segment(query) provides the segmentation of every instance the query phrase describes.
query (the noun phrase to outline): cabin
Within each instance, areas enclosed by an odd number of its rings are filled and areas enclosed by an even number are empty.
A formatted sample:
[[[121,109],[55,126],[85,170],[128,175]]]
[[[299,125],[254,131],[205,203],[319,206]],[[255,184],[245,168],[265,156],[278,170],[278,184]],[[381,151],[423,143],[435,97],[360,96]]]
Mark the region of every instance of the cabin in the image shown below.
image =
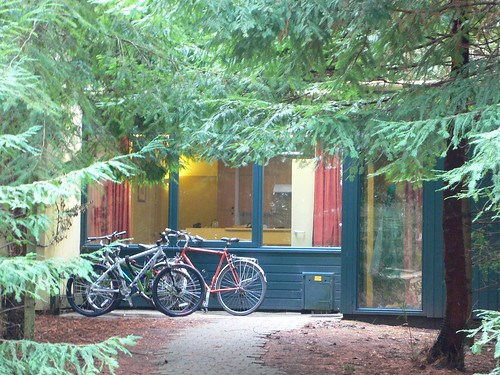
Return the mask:
[[[256,165],[232,168],[220,161],[210,162],[183,160],[183,167],[178,173],[167,176],[164,183],[157,186],[140,186],[106,183],[89,187],[84,204],[88,207],[80,219],[81,246],[85,238],[125,229],[134,242],[127,251],[138,252],[138,243],[154,243],[165,227],[186,230],[205,239],[201,246],[216,248],[224,246],[221,237],[239,237],[241,242],[231,248],[235,254],[257,258],[267,275],[268,289],[261,311],[289,311],[340,312],[346,316],[360,317],[381,316],[431,318],[443,318],[445,296],[441,222],[442,196],[438,182],[430,182],[418,187],[408,182],[394,183],[375,173],[383,164],[367,165],[362,172],[352,173],[350,162],[338,156],[306,159],[290,155],[274,158],[266,166]],[[474,309],[499,309],[499,297],[495,275],[483,275],[479,269],[474,269]],[[204,254],[194,261],[210,276],[218,260]],[[178,245],[173,242],[167,251],[175,253]],[[217,300],[213,298],[209,308],[218,308]]]

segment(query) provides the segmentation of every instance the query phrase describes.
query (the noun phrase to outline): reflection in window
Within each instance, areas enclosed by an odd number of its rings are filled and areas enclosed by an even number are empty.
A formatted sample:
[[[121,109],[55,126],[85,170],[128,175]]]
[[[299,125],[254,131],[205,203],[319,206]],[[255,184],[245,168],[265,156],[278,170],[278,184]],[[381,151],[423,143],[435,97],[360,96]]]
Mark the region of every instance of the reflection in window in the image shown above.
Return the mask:
[[[407,182],[395,184],[385,180],[383,176],[365,177],[362,185],[361,232],[362,240],[359,273],[359,307],[374,308],[393,308],[422,309],[421,293],[422,277],[422,190],[416,188]],[[370,166],[369,173],[373,172],[374,168]]]
[[[247,241],[251,241],[252,205],[252,167],[230,168],[226,166],[221,162],[211,162],[213,163],[187,161],[179,176],[179,228],[184,229],[193,234],[197,234],[206,239],[212,240],[224,237],[236,237]]]
[[[340,246],[341,238],[341,195],[342,191],[341,176],[341,158],[337,156],[322,158],[319,163],[309,159],[274,158],[264,169],[263,222],[263,244],[300,247],[325,246],[336,247]]]

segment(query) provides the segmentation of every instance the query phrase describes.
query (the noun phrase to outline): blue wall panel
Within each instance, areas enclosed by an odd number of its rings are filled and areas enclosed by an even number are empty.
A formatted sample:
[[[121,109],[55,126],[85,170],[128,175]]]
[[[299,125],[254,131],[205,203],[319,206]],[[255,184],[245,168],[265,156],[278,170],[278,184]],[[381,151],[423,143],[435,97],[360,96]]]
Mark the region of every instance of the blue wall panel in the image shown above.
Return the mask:
[[[304,281],[303,273],[308,272],[333,274],[334,281],[333,286],[333,311],[339,311],[341,294],[340,283],[340,268],[341,254],[339,249],[331,249],[267,248],[237,248],[231,249],[231,253],[241,256],[257,258],[260,266],[265,270],[268,286],[265,300],[261,306],[260,310],[279,311],[303,311]],[[218,263],[218,257],[213,255],[190,253],[189,256],[198,269],[206,271],[204,278],[209,284]],[[210,298],[209,308],[220,309],[215,295]],[[179,250],[170,248],[166,250],[167,256],[172,256]],[[132,245],[128,250],[131,254],[140,251]],[[139,307],[144,307],[145,303],[135,299]]]

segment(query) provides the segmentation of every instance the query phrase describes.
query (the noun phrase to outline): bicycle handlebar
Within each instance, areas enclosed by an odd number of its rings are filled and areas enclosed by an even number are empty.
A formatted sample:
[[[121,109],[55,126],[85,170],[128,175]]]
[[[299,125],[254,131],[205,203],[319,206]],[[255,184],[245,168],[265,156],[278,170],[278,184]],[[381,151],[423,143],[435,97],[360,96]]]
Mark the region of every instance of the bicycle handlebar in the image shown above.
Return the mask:
[[[186,241],[186,246],[189,241],[196,242],[202,242],[206,241],[205,239],[198,235],[193,236],[187,232],[185,231],[176,230],[168,228],[166,228],[165,231],[168,235],[173,234],[179,237],[184,237]],[[240,240],[241,239],[235,237],[231,238],[227,237],[223,237],[219,240],[225,241],[228,245],[239,242]]]
[[[184,237],[187,243],[191,241],[194,242],[201,242],[206,241],[205,239],[198,235],[193,236],[189,233],[186,231],[170,229],[171,228],[166,228],[165,231],[168,235],[175,235],[178,237]]]

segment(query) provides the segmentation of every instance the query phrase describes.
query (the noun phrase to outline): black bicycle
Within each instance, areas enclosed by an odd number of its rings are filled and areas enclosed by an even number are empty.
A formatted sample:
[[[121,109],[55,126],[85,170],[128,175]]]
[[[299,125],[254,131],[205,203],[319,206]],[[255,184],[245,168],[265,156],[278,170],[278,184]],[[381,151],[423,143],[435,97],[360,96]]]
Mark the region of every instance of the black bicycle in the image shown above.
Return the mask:
[[[120,253],[125,245],[111,242],[118,237],[111,235],[92,238],[96,240],[104,240],[108,242],[103,251],[103,256],[100,262],[93,265],[93,273],[87,278],[76,276],[71,276],[67,283],[66,293],[68,301],[73,310],[85,316],[93,317],[105,314],[117,308],[124,298],[133,307],[132,297],[138,295],[155,306],[158,310],[167,315],[173,317],[189,315],[200,308],[205,294],[205,287],[202,275],[193,267],[181,264],[173,264],[168,261],[163,251],[163,246],[168,244],[168,238],[165,233],[161,233],[161,238],[153,245],[139,245],[144,249],[136,255],[121,257]],[[137,261],[142,258],[142,262]]]

